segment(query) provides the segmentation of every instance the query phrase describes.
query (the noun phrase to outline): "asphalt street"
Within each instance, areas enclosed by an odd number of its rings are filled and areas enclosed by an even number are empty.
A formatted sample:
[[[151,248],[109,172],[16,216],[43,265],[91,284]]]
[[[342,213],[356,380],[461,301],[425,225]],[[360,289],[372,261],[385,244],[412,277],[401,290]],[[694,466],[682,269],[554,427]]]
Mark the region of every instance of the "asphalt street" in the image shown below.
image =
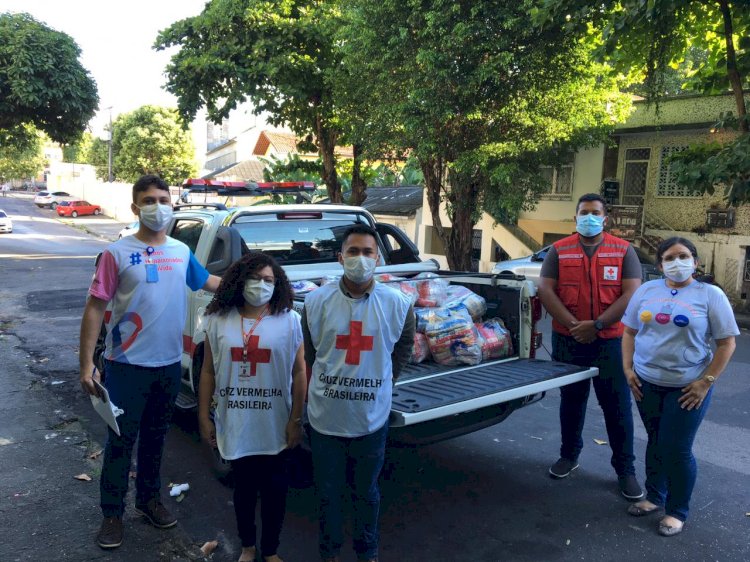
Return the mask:
[[[389,451],[387,468],[382,476],[381,561],[459,561],[688,560],[741,561],[750,559],[750,335],[743,329],[734,358],[716,388],[712,404],[696,441],[699,475],[690,518],[683,533],[670,539],[656,535],[656,519],[630,517],[624,512],[628,504],[618,493],[607,447],[603,419],[593,394],[589,403],[580,468],[568,479],[553,482],[546,472],[557,458],[559,445],[558,392],[551,392],[544,400],[514,413],[503,423],[473,434],[418,449]],[[93,544],[98,523],[98,474],[101,458],[90,459],[102,446],[106,432],[77,385],[78,326],[95,256],[107,243],[83,230],[115,236],[120,226],[98,217],[99,223],[72,222],[77,228],[59,223],[50,210],[37,210],[28,199],[7,198],[0,205],[14,220],[14,234],[0,236],[0,354],[5,368],[0,371],[0,382],[7,392],[0,396],[0,530],[0,560],[168,560],[200,558],[195,547],[215,538],[221,543],[212,560],[223,562],[238,559],[231,489],[215,480],[192,413],[179,413],[168,437],[162,482],[190,483],[190,490],[180,504],[167,496],[164,501],[180,518],[178,529],[158,532],[127,512],[125,542],[120,550],[107,554]],[[317,522],[312,488],[291,489],[280,554],[288,562],[317,561]],[[637,471],[642,482],[645,433],[635,410]],[[354,561],[349,539],[341,561]],[[73,479],[78,473],[90,474],[92,483]],[[545,322],[545,346],[550,347],[548,318]]]

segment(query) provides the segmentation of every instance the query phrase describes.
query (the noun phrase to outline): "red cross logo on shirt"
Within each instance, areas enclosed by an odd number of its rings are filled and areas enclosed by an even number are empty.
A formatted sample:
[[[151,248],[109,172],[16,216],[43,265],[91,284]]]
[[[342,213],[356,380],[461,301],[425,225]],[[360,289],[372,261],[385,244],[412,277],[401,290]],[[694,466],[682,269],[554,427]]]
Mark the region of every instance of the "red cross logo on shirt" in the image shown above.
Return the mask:
[[[608,274],[611,276],[614,275],[615,272],[613,268],[610,267],[608,270]]]
[[[349,365],[359,365],[361,357],[360,355],[362,351],[372,351],[373,347],[373,337],[362,335],[363,326],[361,321],[350,321],[350,335],[336,335],[336,349],[346,349],[345,363]]]
[[[249,338],[245,348],[239,347],[231,347],[231,357],[233,362],[250,362],[250,376],[256,376],[257,372],[257,364],[262,363],[270,363],[271,353],[271,349],[259,348],[259,336],[251,335]],[[242,353],[245,351],[246,355]]]

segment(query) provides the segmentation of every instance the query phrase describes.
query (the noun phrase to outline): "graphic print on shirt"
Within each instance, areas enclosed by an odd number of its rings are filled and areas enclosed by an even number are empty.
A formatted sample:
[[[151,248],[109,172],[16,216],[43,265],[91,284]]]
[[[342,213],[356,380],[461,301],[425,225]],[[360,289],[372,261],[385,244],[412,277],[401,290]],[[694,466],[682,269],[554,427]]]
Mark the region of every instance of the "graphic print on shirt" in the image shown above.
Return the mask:
[[[239,362],[239,377],[242,378],[252,377],[257,375],[257,367],[259,363],[269,363],[271,359],[271,349],[260,347],[260,337],[252,334],[244,347],[231,347],[231,354],[232,362]]]
[[[142,318],[136,312],[126,312],[123,316],[118,324],[112,330],[112,354],[113,360],[124,363],[128,363],[127,357],[125,353],[135,341],[143,326]],[[123,343],[122,339],[123,327],[129,324],[133,324],[134,329]]]
[[[660,311],[656,316],[656,322],[663,325],[669,323],[671,319],[671,314],[674,309],[675,303],[670,301],[664,303]]]
[[[605,266],[603,270],[603,280],[616,281],[620,278],[618,276],[619,274],[619,266]]]
[[[336,335],[336,349],[346,350],[345,364],[350,365],[360,365],[361,357],[361,353],[367,351],[372,351],[374,338],[370,336],[363,335],[363,322],[352,320],[350,323],[350,333],[347,335]]]

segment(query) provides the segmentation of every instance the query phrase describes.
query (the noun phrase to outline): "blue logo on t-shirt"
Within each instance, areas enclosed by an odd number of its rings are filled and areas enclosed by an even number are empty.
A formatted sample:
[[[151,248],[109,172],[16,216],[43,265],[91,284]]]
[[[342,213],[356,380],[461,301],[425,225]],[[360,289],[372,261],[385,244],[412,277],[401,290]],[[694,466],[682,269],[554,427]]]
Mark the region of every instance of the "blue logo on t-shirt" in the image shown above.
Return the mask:
[[[689,320],[687,316],[683,315],[677,315],[674,319],[673,321],[676,326],[681,327],[685,327],[689,324]]]

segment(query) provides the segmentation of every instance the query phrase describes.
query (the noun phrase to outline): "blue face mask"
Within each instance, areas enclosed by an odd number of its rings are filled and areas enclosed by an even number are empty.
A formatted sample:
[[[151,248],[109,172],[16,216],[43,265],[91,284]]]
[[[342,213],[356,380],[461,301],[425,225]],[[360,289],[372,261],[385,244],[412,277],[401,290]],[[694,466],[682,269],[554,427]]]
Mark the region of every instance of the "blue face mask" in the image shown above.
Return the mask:
[[[603,226],[605,218],[604,216],[599,216],[591,214],[586,214],[588,215],[577,216],[576,223],[576,229],[579,234],[584,237],[595,237],[603,231]]]

